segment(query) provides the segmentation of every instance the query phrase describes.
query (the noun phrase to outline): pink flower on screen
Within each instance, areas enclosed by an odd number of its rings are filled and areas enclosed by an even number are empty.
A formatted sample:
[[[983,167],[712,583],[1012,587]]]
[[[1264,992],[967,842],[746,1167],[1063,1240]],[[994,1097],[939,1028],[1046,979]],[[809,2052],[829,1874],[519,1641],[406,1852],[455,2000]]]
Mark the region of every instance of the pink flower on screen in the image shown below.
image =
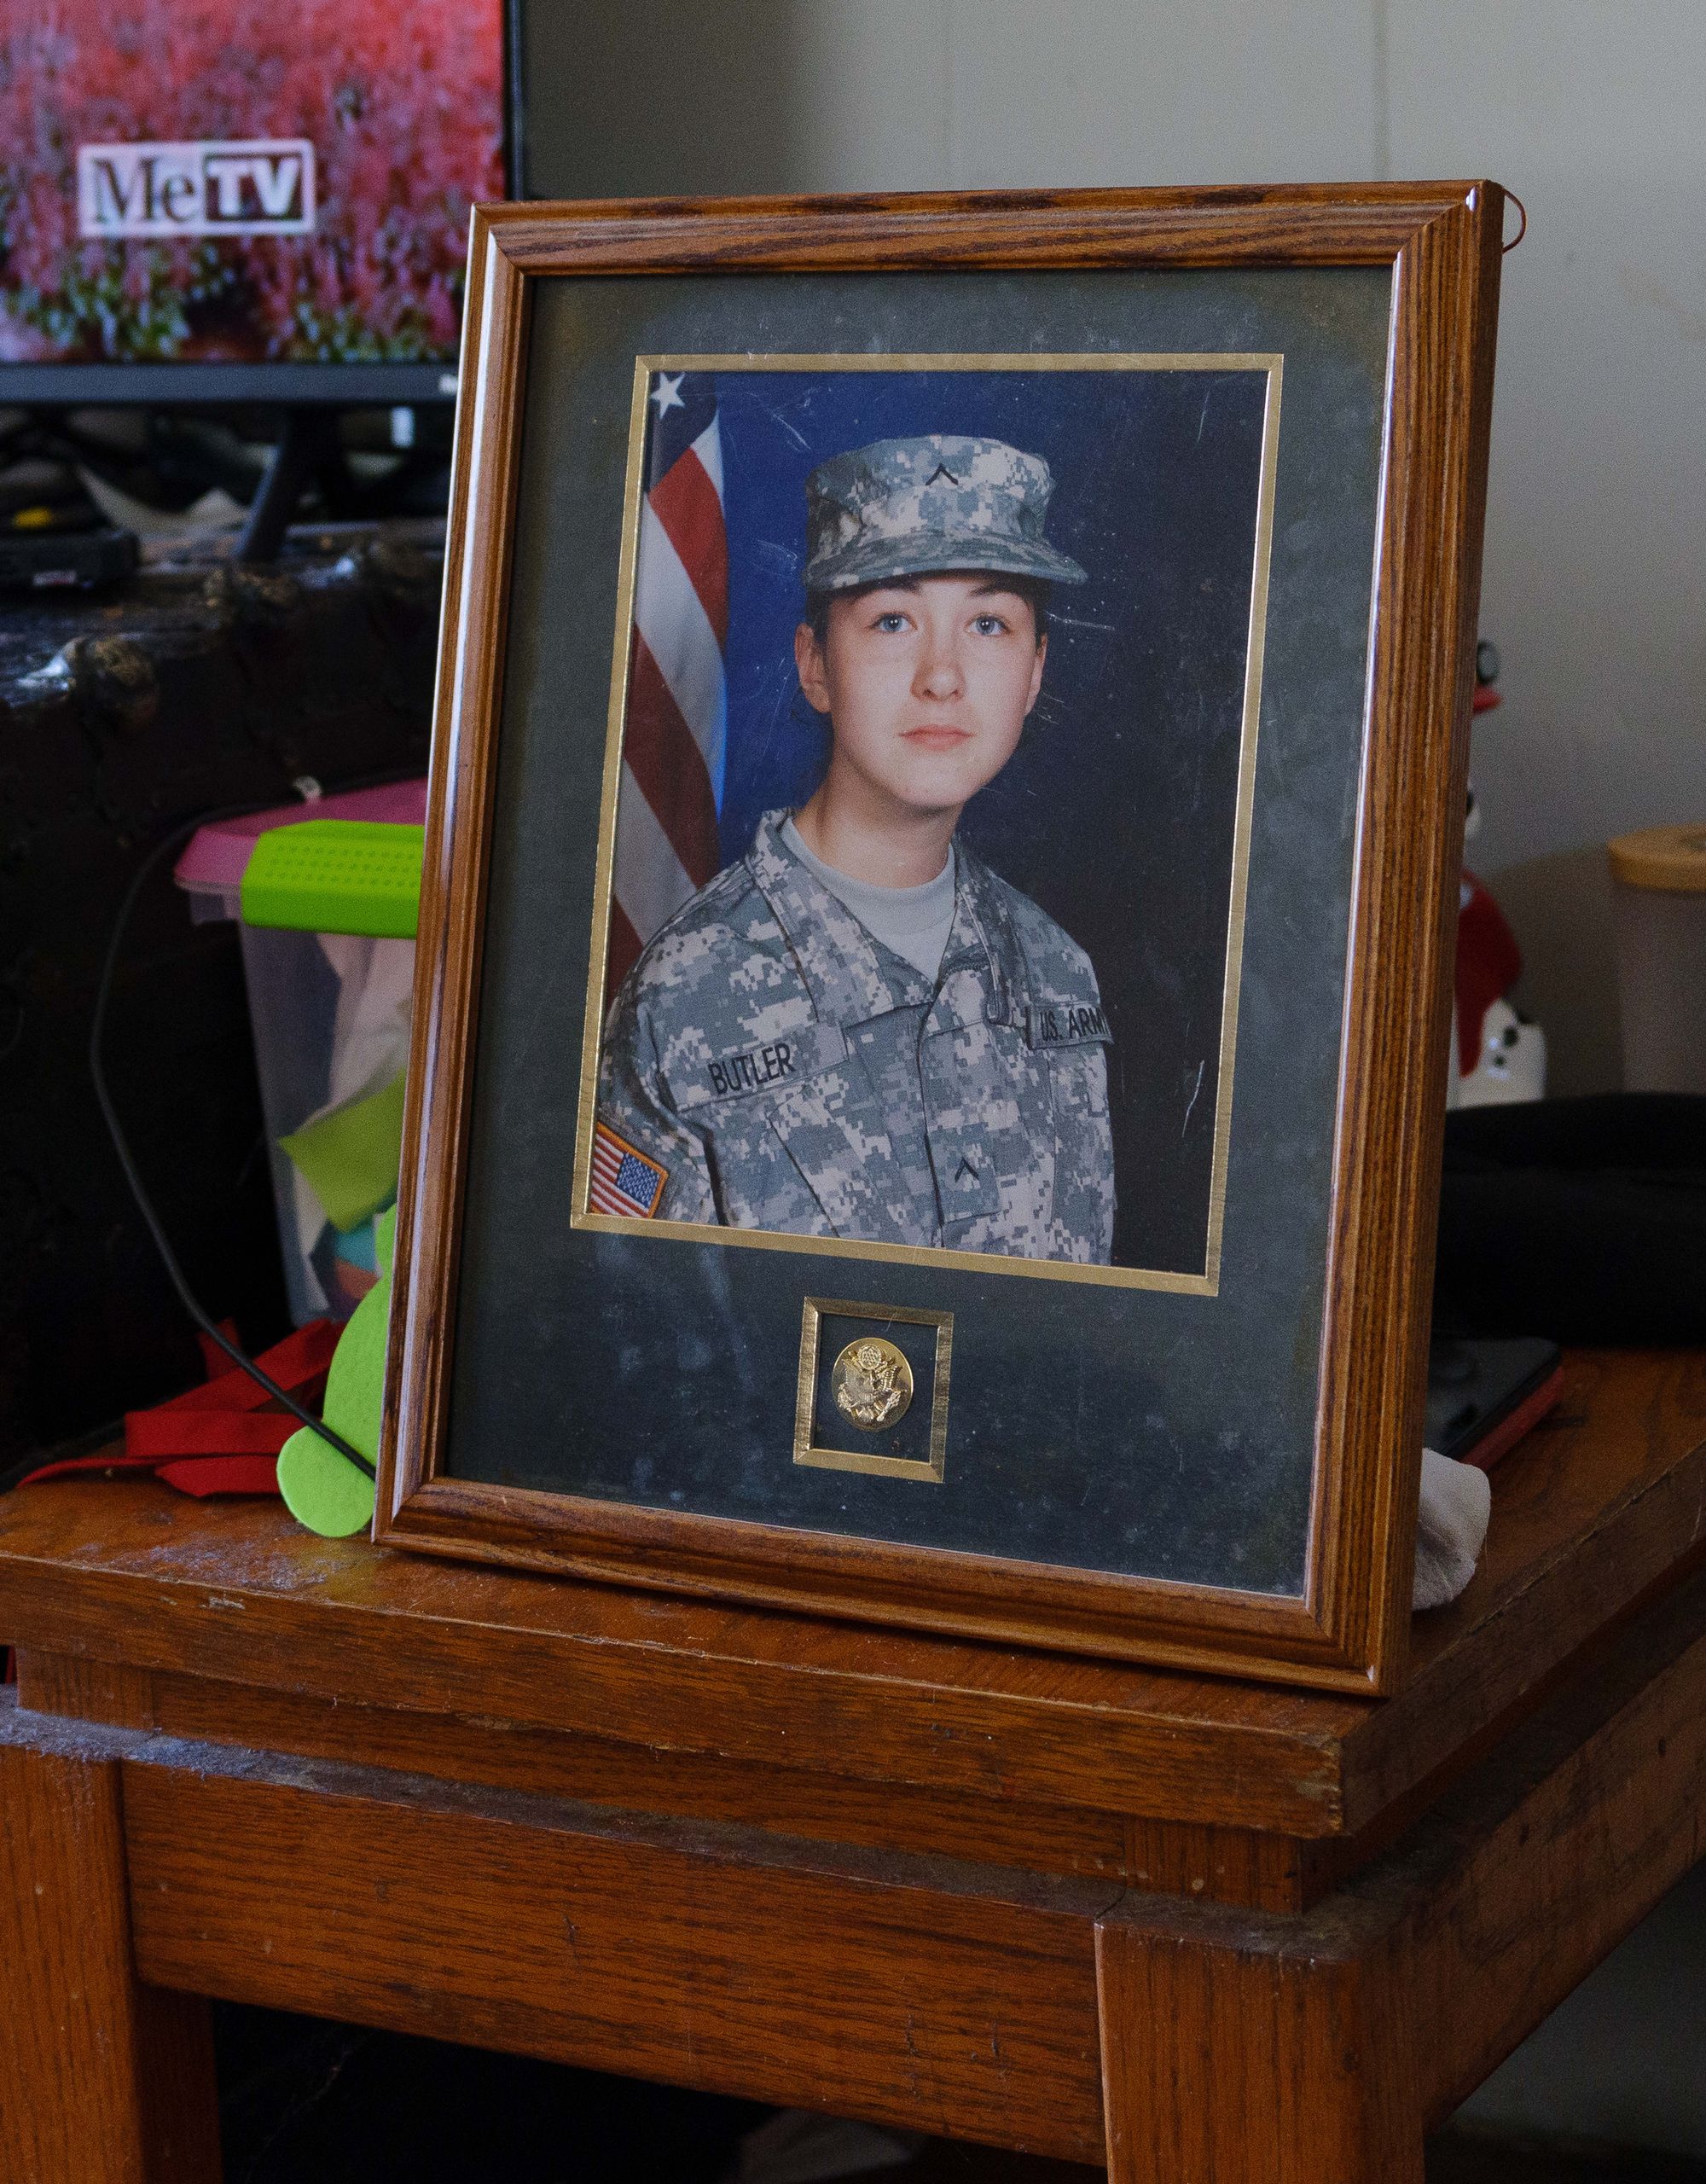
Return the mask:
[[[0,357],[398,361],[454,354],[471,204],[502,196],[502,0],[398,0],[372,9],[351,0],[37,0],[0,32]],[[305,136],[315,145],[319,218],[313,235],[87,242],[77,232],[76,160],[78,143]]]

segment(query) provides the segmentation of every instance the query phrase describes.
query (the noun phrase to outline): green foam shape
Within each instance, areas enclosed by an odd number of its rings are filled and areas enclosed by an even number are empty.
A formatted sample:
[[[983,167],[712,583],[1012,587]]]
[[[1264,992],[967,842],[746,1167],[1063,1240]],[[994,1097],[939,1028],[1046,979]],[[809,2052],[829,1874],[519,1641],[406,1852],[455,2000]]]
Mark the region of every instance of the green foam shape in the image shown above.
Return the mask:
[[[416,934],[424,848],[424,827],[399,822],[323,819],[276,827],[258,837],[243,874],[240,892],[242,921],[249,926],[412,939]]]
[[[382,1278],[358,1304],[339,1341],[329,1370],[323,1415],[332,1428],[371,1459],[378,1448],[391,1292],[395,1209],[392,1207],[375,1220],[375,1243]],[[346,1537],[366,1529],[372,1520],[375,1484],[310,1429],[302,1427],[287,1440],[277,1460],[278,1484],[287,1507],[302,1525],[324,1537]]]
[[[404,1075],[401,1072],[378,1090],[337,1108],[278,1141],[314,1191],[334,1228],[345,1231],[356,1229],[395,1194],[398,1176],[403,1118]]]

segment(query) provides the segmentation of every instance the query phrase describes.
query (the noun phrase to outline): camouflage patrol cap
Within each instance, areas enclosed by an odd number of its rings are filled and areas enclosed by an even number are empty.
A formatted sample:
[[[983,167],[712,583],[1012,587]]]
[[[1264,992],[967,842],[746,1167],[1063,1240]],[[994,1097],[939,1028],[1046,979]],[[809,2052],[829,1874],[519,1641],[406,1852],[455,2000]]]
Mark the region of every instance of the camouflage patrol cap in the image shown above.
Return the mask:
[[[1042,528],[1054,484],[1047,462],[990,438],[937,434],[879,441],[821,463],[807,479],[807,590],[838,591],[882,580],[957,570],[978,570],[1068,584],[1087,581],[1082,567],[1043,540]]]

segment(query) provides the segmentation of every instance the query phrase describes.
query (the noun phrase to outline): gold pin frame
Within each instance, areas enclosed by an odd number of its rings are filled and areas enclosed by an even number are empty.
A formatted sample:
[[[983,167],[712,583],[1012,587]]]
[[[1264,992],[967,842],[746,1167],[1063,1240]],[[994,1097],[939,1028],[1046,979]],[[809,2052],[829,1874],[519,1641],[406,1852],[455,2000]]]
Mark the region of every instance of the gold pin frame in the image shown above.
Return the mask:
[[[797,1386],[792,1459],[797,1465],[941,1484],[945,1472],[954,1318],[952,1312],[809,1298],[804,1301]],[[935,1327],[928,1459],[902,1459],[872,1450],[835,1449],[814,1443],[813,1431],[821,1323],[827,1317]]]

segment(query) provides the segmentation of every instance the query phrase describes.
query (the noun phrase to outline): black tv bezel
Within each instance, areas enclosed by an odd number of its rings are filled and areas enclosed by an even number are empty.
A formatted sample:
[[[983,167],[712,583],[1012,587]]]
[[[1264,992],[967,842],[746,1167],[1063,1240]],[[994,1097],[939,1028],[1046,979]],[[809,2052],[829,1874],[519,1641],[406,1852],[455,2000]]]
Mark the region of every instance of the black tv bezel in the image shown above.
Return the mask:
[[[457,385],[456,362],[454,357],[440,362],[349,363],[304,362],[0,363],[0,408],[206,407],[415,406],[455,400]]]
[[[252,407],[271,410],[316,405],[343,409],[453,404],[457,394],[458,357],[455,350],[440,360],[363,363],[249,361],[0,362],[0,410],[146,407],[160,410]],[[501,9],[502,163],[506,190],[514,197],[523,188],[523,106],[519,73],[519,16],[525,0],[504,0]]]

